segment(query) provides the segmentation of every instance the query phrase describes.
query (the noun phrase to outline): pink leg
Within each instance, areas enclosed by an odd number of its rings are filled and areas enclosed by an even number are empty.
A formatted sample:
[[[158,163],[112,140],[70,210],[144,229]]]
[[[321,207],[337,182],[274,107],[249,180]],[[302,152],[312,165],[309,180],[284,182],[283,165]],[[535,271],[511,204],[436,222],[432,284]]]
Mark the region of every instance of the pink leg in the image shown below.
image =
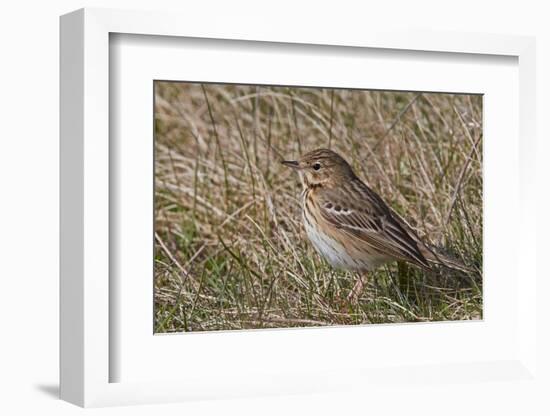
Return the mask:
[[[366,281],[367,273],[363,273],[365,274],[358,274],[358,278],[354,286],[350,292],[347,297],[347,300],[354,303],[357,303],[361,294],[363,290],[364,283],[365,279]]]

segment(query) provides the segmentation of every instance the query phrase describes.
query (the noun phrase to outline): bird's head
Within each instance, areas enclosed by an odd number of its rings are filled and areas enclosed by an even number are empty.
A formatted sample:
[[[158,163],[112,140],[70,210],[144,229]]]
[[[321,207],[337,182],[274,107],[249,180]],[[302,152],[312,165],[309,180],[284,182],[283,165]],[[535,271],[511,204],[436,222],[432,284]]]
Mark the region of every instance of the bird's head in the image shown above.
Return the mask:
[[[297,160],[287,161],[282,161],[281,163],[298,171],[305,186],[317,186],[321,185],[336,186],[343,181],[347,179],[351,179],[355,177],[352,169],[345,159],[335,152],[328,149],[318,149],[307,153],[302,156]]]

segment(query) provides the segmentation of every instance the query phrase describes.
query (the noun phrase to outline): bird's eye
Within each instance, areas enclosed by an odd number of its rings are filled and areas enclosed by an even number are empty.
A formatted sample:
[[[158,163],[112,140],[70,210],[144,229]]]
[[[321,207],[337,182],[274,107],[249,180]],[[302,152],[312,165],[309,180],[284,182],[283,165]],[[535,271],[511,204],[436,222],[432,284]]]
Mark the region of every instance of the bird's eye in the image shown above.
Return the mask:
[[[321,164],[318,162],[317,162],[313,165],[313,169],[317,171],[321,168]]]

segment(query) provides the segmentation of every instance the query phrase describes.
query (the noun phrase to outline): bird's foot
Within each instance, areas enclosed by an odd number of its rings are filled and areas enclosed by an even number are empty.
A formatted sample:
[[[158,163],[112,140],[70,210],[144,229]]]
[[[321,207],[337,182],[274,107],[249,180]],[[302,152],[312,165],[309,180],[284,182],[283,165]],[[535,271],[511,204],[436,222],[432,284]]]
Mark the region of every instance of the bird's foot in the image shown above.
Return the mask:
[[[353,304],[357,304],[362,293],[364,285],[364,281],[365,277],[366,276],[360,275],[354,286],[350,292],[347,297],[348,302],[349,302]]]

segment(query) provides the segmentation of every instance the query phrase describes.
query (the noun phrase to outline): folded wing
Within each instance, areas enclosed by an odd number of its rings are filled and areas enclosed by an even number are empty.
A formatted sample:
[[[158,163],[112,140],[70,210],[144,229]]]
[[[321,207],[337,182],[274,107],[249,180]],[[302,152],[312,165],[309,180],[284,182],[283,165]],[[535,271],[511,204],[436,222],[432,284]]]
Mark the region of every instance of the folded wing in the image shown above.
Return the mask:
[[[323,219],[349,236],[360,240],[372,250],[393,257],[397,260],[405,260],[426,268],[431,266],[421,252],[416,242],[392,215],[391,211],[380,197],[364,184],[358,180],[351,182],[349,188],[325,189],[319,194],[320,211]]]

